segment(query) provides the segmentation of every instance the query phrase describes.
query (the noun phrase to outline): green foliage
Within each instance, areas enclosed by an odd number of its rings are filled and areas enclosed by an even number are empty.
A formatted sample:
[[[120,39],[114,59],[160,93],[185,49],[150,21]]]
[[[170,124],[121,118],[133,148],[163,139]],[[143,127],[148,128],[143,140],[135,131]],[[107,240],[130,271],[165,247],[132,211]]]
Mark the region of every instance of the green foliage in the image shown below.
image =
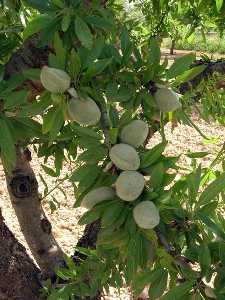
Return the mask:
[[[225,103],[224,101],[225,97],[225,93],[223,84],[224,82],[224,78],[222,74],[215,73],[207,78],[202,80],[198,86],[193,90],[185,94],[184,99],[184,105],[190,105],[188,104],[198,103],[198,109],[201,116],[204,120],[208,121],[212,118],[220,123],[224,126],[224,107]]]
[[[56,186],[50,191],[42,175],[41,180],[45,188],[42,199],[51,196],[52,191],[56,189],[64,192],[59,185],[65,180],[70,180],[74,187],[75,207],[79,207],[84,196],[97,187],[112,187],[116,192],[115,183],[121,172],[110,160],[109,153],[112,146],[120,143],[120,133],[124,126],[137,119],[145,121],[152,131],[160,131],[161,137],[157,145],[148,149],[145,143],[137,147],[136,151],[141,163],[137,171],[145,177],[145,186],[143,192],[130,202],[120,199],[118,195],[111,199],[100,202],[81,216],[79,224],[84,225],[100,219],[101,225],[95,250],[85,249],[76,249],[85,257],[75,264],[72,258],[66,258],[67,267],[57,270],[58,281],[53,285],[46,283],[43,292],[50,299],[71,299],[75,297],[95,296],[96,291],[103,288],[107,291],[111,285],[120,289],[124,283],[131,286],[136,294],[150,283],[149,295],[150,299],[180,299],[184,297],[194,299],[208,299],[205,291],[206,283],[215,277],[214,292],[219,299],[224,296],[224,279],[225,259],[224,255],[225,223],[223,218],[224,208],[224,147],[209,168],[203,168],[197,161],[209,153],[202,152],[186,153],[191,160],[190,167],[182,177],[177,176],[180,170],[177,164],[178,157],[170,157],[164,153],[169,142],[165,140],[164,124],[169,121],[185,120],[188,124],[198,130],[196,126],[182,110],[164,113],[158,109],[154,96],[157,89],[162,86],[175,88],[180,84],[193,78],[204,70],[204,65],[190,68],[196,56],[191,54],[178,59],[169,68],[166,61],[162,62],[160,55],[160,38],[173,17],[183,23],[190,24],[190,33],[199,21],[202,27],[203,20],[213,14],[218,22],[223,14],[224,1],[207,2],[204,9],[204,1],[146,1],[136,4],[149,27],[146,34],[142,34],[138,41],[135,31],[139,32],[138,24],[123,15],[123,10],[117,1],[109,1],[105,8],[97,0],[87,4],[83,1],[70,1],[56,0],[48,1],[26,0],[14,7],[13,12],[17,11],[20,17],[23,13],[27,16],[17,35],[19,42],[12,45],[13,34],[6,34],[6,16],[10,7],[10,1],[4,1],[2,21],[4,30],[3,39],[3,51],[0,58],[3,65],[12,56],[13,50],[35,34],[40,48],[51,45],[47,63],[49,67],[65,70],[71,79],[70,89],[57,94],[52,94],[40,85],[40,69],[26,69],[17,74],[0,78],[0,149],[1,159],[7,172],[12,172],[16,159],[16,145],[23,147],[34,143],[38,156],[44,158],[43,171],[48,175],[56,179]],[[93,126],[83,126],[71,121],[68,112],[68,104],[72,97],[74,101],[87,101],[90,97],[101,111],[101,120]],[[153,229],[140,228],[133,217],[133,209],[142,201],[152,201],[160,215],[160,223]],[[198,87],[203,95],[201,102],[205,118],[210,116],[223,120],[223,98],[217,95],[221,106],[215,108],[208,98],[205,86],[202,82]],[[75,162],[76,166],[72,173],[60,178],[63,162],[67,160]],[[60,204],[53,195],[49,203],[53,212]],[[10,21],[13,26],[23,22],[12,12]],[[48,157],[54,157],[54,166],[48,166]],[[182,101],[186,109],[186,94]],[[166,35],[172,31],[169,25]],[[199,8],[203,11],[202,15],[198,12]],[[205,11],[211,7],[211,13]],[[121,156],[126,162],[127,157]],[[207,88],[213,88],[207,83]]]

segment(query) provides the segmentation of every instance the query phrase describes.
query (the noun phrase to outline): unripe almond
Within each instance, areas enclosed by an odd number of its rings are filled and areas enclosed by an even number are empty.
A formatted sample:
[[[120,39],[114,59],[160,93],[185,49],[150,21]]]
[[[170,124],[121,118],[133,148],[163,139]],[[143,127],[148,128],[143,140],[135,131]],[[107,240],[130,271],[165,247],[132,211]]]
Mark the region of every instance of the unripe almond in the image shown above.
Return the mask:
[[[49,91],[56,94],[63,93],[69,88],[71,80],[70,77],[65,71],[58,69],[45,66],[44,66],[41,71],[40,77],[42,85]]]
[[[86,194],[82,200],[81,205],[81,206],[86,208],[90,210],[93,207],[97,204],[103,201],[108,200],[112,200],[115,196],[115,190],[111,187],[104,186],[95,189]]]
[[[143,175],[136,171],[123,171],[119,176],[116,181],[115,185],[116,189],[116,193],[118,197],[125,201],[133,201],[138,198],[141,194],[144,188],[145,184],[145,180]]]
[[[81,125],[95,125],[99,122],[101,115],[100,109],[99,108],[96,103],[92,99],[88,97],[87,99],[77,98],[73,98],[69,101],[68,106],[68,114],[70,118],[71,121],[75,121]]]
[[[123,127],[123,128],[120,135],[121,141],[126,144],[128,144],[136,148],[143,144],[146,139],[148,135],[149,129],[148,124],[141,120],[134,120],[134,121]]]
[[[121,144],[117,144],[112,147],[109,154],[110,158],[112,161],[116,166],[118,168],[122,170],[136,170],[139,168],[140,164],[140,159],[136,150],[131,146],[126,144],[120,143]]]
[[[207,297],[215,299],[217,298],[214,292],[213,288],[209,287],[205,287],[205,289],[204,290]]]
[[[179,95],[172,90],[166,87],[161,87],[163,88],[158,88],[154,95],[154,97],[156,104],[161,112],[171,112],[181,108],[181,104],[179,100]]]
[[[141,201],[133,210],[133,216],[135,221],[140,228],[147,229],[151,229],[158,225],[160,220],[160,218],[158,210],[154,203],[150,201]]]

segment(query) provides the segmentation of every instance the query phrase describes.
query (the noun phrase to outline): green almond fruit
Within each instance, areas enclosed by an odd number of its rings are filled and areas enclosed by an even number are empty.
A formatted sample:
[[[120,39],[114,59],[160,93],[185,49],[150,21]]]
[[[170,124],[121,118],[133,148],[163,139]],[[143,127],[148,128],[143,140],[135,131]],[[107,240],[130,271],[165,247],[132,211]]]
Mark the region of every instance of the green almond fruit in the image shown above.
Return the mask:
[[[215,299],[217,298],[214,292],[213,288],[209,287],[205,287],[204,291],[207,297]]]
[[[141,120],[135,120],[123,127],[122,132],[121,130],[120,138],[123,143],[128,144],[136,148],[137,148],[143,144],[147,137],[149,132],[149,129],[148,124]]]
[[[119,176],[116,181],[115,185],[116,189],[116,193],[119,198],[125,201],[133,201],[138,198],[141,194],[144,188],[145,184],[145,180],[143,175],[136,171],[123,171]]]
[[[112,200],[115,196],[116,195],[115,190],[111,187],[104,186],[95,189],[86,194],[82,200],[81,205],[81,206],[90,210],[92,208],[97,204],[103,201],[108,200]]]
[[[57,94],[64,93],[70,86],[71,80],[69,75],[64,71],[59,69],[53,68],[46,66],[44,66],[41,71],[40,78],[41,82],[45,89],[46,89],[52,93]]]
[[[140,159],[136,150],[131,146],[127,144],[121,143],[113,146],[110,151],[109,154],[111,160],[115,165],[118,168],[122,170],[136,170],[139,168],[140,164]]]
[[[91,125],[95,125],[99,122],[101,117],[101,113],[99,108],[96,103],[89,97],[85,99],[81,98],[73,98],[69,101],[68,106],[68,111],[69,119],[76,122],[81,125],[87,125],[87,126]]]
[[[169,88],[164,87],[162,88],[158,88],[154,95],[155,96],[153,96],[157,106],[161,112],[172,112],[176,110],[181,108],[181,104],[179,100],[179,95]]]
[[[151,229],[155,227],[159,224],[160,220],[159,212],[157,208],[153,202],[149,201],[143,201],[136,205],[134,209],[133,210],[133,216],[136,223],[140,228],[147,229]]]

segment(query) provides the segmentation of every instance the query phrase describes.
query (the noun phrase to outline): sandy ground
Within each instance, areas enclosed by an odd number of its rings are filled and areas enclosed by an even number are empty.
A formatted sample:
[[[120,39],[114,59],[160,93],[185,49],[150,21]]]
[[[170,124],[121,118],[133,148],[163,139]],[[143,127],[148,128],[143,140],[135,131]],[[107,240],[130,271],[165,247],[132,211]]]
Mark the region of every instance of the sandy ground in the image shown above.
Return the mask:
[[[203,51],[187,50],[179,50],[175,49],[173,55],[170,54],[170,49],[166,48],[161,48],[161,51],[162,57],[166,57],[170,60],[175,60],[173,59],[178,58],[184,55],[191,53],[196,53],[197,58],[199,59],[203,53],[209,57],[214,60],[222,58],[225,58],[225,56],[224,54],[214,53],[208,53]]]
[[[208,151],[210,154],[201,161],[205,166],[208,165],[223,142],[225,134],[225,128],[214,123],[208,124],[202,120],[198,119],[197,115],[194,112],[191,117],[197,124],[204,134],[210,137],[219,137],[220,139],[218,144],[205,145],[202,138],[195,129],[189,127],[184,125],[179,125],[172,133],[170,123],[166,127],[166,135],[170,143],[165,152],[171,155],[183,154],[190,151]],[[79,226],[77,223],[84,209],[79,208],[73,209],[74,199],[72,185],[68,182],[63,182],[62,187],[66,194],[66,198],[58,191],[54,192],[53,194],[60,203],[60,208],[52,214],[50,212],[48,201],[44,201],[44,207],[53,225],[54,234],[64,251],[69,254],[73,253],[73,249],[79,237],[82,235],[83,227]],[[29,250],[21,232],[15,215],[10,203],[8,196],[2,167],[0,165],[0,193],[1,199],[0,204],[6,223],[21,243]],[[54,187],[54,181],[44,173],[40,166],[41,162],[33,152],[32,166],[37,176],[39,183],[39,189],[42,194],[44,187],[38,175],[41,172],[50,187]],[[105,299],[131,299],[130,295],[126,289],[122,290],[120,296],[113,289]],[[189,165],[190,161],[183,155],[181,157],[180,164],[184,166]],[[64,174],[73,170],[73,166],[66,164],[63,171]],[[157,134],[152,140],[150,146],[159,141],[159,137]]]

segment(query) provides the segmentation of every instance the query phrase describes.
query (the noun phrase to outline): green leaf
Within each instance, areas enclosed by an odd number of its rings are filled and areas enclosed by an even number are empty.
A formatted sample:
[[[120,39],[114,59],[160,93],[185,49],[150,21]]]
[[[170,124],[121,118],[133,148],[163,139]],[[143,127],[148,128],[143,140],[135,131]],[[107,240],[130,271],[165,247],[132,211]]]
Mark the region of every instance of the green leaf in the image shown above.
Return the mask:
[[[158,43],[156,39],[151,39],[149,43],[149,60],[151,64],[151,65],[155,66],[159,64],[161,55],[160,50],[159,44]]]
[[[179,75],[180,75],[189,68],[192,63],[196,60],[196,55],[193,53],[189,53],[191,54],[188,54],[176,59],[175,61],[168,70],[166,74],[167,80],[177,77]]]
[[[41,166],[45,172],[47,174],[52,177],[57,177],[58,175],[53,169],[49,167],[42,164],[41,165]]]
[[[118,136],[119,129],[117,128],[111,128],[109,133],[110,137],[110,141],[112,144],[116,144]]]
[[[186,283],[181,283],[180,285],[173,288],[160,299],[165,300],[169,300],[182,299],[182,297],[188,294],[192,288],[193,286],[193,282],[184,282]]]
[[[58,32],[56,32],[54,36],[54,40],[53,44],[55,52],[55,57],[57,61],[57,67],[63,70],[65,69],[66,57],[66,50],[64,48],[63,43],[60,37]]]
[[[163,152],[164,151],[167,144],[166,142],[162,142],[154,147],[152,149],[148,150],[142,154],[141,155],[141,166],[139,167],[143,168],[148,167],[156,162],[161,156]]]
[[[49,132],[53,126],[54,124],[56,110],[55,108],[51,108],[43,117],[43,121],[42,130],[43,134],[45,134]]]
[[[85,78],[89,78],[101,73],[111,64],[112,60],[111,58],[106,58],[108,59],[102,59],[95,62],[91,63],[87,70],[87,72],[85,74]]]
[[[150,181],[149,186],[155,190],[159,188],[161,185],[163,181],[164,175],[164,167],[163,162],[160,162],[152,166],[150,171],[149,174],[151,177],[150,176]]]
[[[91,15],[90,17],[90,15],[85,18],[85,19],[89,24],[93,25],[98,28],[103,29],[101,30],[107,31],[112,29],[113,25],[108,19],[97,16],[93,16]]]
[[[22,75],[23,73],[24,78],[35,81],[39,81],[40,80],[40,76],[41,70],[38,68],[29,68],[31,69],[26,69],[22,71]]]
[[[89,66],[97,60],[100,56],[102,52],[105,45],[104,43],[104,39],[101,37],[98,39],[96,39],[92,49],[89,52],[88,50],[87,56],[83,64],[83,69],[87,68]]]
[[[201,206],[201,207],[198,212],[198,213],[203,214],[209,215],[214,213],[218,205],[218,201],[211,201],[211,202],[205,205]]]
[[[89,224],[95,221],[100,218],[100,212],[98,210],[94,209],[90,210],[85,213],[83,215],[79,220],[78,223],[80,225],[84,225]]]
[[[83,193],[89,190],[91,186],[95,183],[101,172],[101,168],[99,166],[93,165],[87,165],[85,164],[80,167],[75,171],[72,174],[70,178],[71,181],[74,182],[79,182],[78,189],[78,193],[76,201],[74,205],[74,207],[79,207],[82,200]]]
[[[88,149],[84,152],[79,155],[78,160],[86,162],[90,164],[93,164],[98,162],[102,160],[107,156],[108,150],[106,147],[101,145],[102,146],[90,148]],[[94,153],[95,155],[92,154]]]
[[[73,172],[70,178],[71,181],[74,182],[81,182],[87,178],[89,176],[91,177],[87,180],[90,180],[90,178],[94,177],[95,173],[98,176],[101,169],[99,166],[87,165],[83,165],[81,166]]]
[[[89,128],[82,127],[74,123],[72,123],[71,126],[74,130],[77,135],[80,136],[87,136],[92,137],[98,140],[101,140],[102,139],[102,135],[99,134],[94,131],[93,129]]]
[[[63,0],[52,0],[52,3],[59,8],[61,8],[61,9],[65,7],[65,4]]]
[[[51,21],[51,19],[49,15],[45,14],[41,15],[36,16],[30,23],[29,22],[23,33],[24,40],[25,39],[26,39],[30,36],[38,32],[47,26]]]
[[[68,69],[69,74],[73,80],[76,80],[81,68],[81,61],[79,56],[75,50],[73,48],[72,50],[69,58]]]
[[[138,295],[143,291],[144,287],[160,278],[164,272],[165,271],[161,268],[157,268],[154,270],[149,270],[137,275],[133,282],[133,288],[135,295]]]
[[[116,221],[122,211],[122,210],[124,207],[123,203],[119,202],[115,202],[117,203],[111,205],[107,208],[105,210],[102,216],[101,220],[101,224],[103,228],[111,225]]]
[[[21,116],[28,116],[30,117],[35,116],[40,114],[43,115],[43,114],[48,107],[50,106],[52,101],[51,100],[50,93],[46,91],[45,92],[41,94],[39,99],[38,99],[33,103],[27,106],[24,106],[21,110]]]
[[[185,154],[190,158],[202,158],[210,154],[208,153],[210,152],[205,152],[201,151],[203,152],[197,152],[189,153]]]
[[[185,71],[182,75],[178,76],[174,83],[172,83],[176,86],[177,86],[182,83],[184,83],[191,80],[201,73],[206,69],[207,65],[201,65],[197,66],[192,68],[192,69]]]
[[[39,0],[24,0],[23,2],[28,6],[29,6],[40,11],[41,12],[47,12],[45,11],[49,10],[50,6],[50,0],[41,1]]]
[[[131,54],[131,44],[128,29],[124,27],[122,30],[121,37],[120,35],[121,48],[123,55],[125,59],[129,57]]]
[[[4,119],[0,119],[0,146],[1,154],[0,152],[2,162],[6,171],[10,173],[12,170],[16,162],[16,151],[14,142],[12,134],[9,126],[8,125],[8,121],[7,123]]]
[[[108,227],[104,229],[101,229],[98,235],[97,244],[100,245],[110,245],[113,247],[115,247],[123,245],[127,243],[128,239],[128,235],[126,231],[121,229],[115,231],[109,227]]]
[[[8,110],[10,109],[14,109],[20,107],[22,105],[27,104],[28,91],[24,90],[22,90],[20,91],[12,92],[9,96],[8,94],[6,101],[4,103],[4,108]]]
[[[63,32],[66,32],[69,28],[71,21],[71,17],[70,13],[66,13],[68,14],[64,15],[61,23],[61,27]]]
[[[217,11],[219,12],[221,9],[223,5],[223,0],[215,0],[216,2]]]
[[[214,200],[219,194],[225,190],[225,173],[223,173],[217,178],[204,190],[199,198],[198,205],[199,206],[206,204]]]
[[[207,271],[210,269],[211,265],[211,255],[209,249],[207,245],[203,243],[203,244],[200,245],[198,249],[199,255],[199,262],[201,267],[202,275],[206,275]]]
[[[64,119],[62,110],[59,106],[58,108],[53,108],[48,111],[48,113],[43,116],[43,120],[42,131],[44,134],[49,133],[49,139],[50,145],[59,133],[62,126],[64,122]]]
[[[86,24],[84,20],[83,20],[79,17],[77,17],[75,21],[75,31],[78,38],[81,43],[85,48],[90,49],[92,48],[93,44],[93,38],[90,29],[87,24]]]
[[[217,224],[210,218],[207,215],[200,213],[199,212],[198,216],[201,221],[207,226],[210,231],[214,232],[216,235],[224,240],[225,240],[225,233],[222,228],[222,227]]]
[[[196,171],[190,174],[186,177],[187,182],[189,191],[189,197],[191,201],[191,203],[194,203],[196,199],[200,184],[201,180],[201,166],[199,166]]]
[[[164,292],[166,290],[168,278],[168,272],[165,270],[164,269],[161,275],[154,281],[150,284],[149,294],[149,298],[152,300],[159,299]]]

